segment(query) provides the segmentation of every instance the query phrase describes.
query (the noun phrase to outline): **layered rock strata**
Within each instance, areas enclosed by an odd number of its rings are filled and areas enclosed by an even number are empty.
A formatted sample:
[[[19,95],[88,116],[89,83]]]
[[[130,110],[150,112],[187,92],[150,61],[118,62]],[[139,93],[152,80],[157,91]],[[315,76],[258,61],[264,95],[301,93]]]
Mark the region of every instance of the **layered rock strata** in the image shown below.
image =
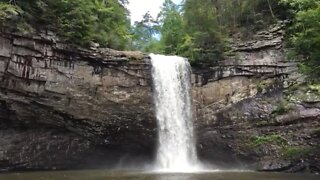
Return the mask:
[[[3,30],[0,35],[0,170],[33,169],[66,169],[113,166],[119,162],[129,165],[129,161],[152,160],[155,151],[157,138],[156,131],[157,127],[152,96],[151,67],[148,57],[138,52],[124,52],[94,47],[85,50],[63,43],[50,32],[41,33],[37,36],[24,36]],[[234,40],[227,58],[219,62],[219,66],[205,67],[193,67],[192,77],[194,114],[198,153],[201,160],[226,167],[243,167],[263,170],[295,172],[305,170],[319,173],[319,138],[320,96],[317,87],[304,85],[304,76],[298,73],[296,64],[287,60],[283,44],[285,24],[281,23],[255,34],[250,40]]]
[[[150,67],[147,57],[137,52],[121,52],[108,49],[93,48],[88,50],[73,47],[62,43],[50,33],[43,33],[38,36],[22,36],[13,33],[1,32],[0,37],[0,136],[0,168],[4,169],[17,167],[26,168],[67,168],[77,167],[82,160],[86,162],[102,154],[100,146],[106,150],[113,149],[117,152],[121,151],[125,154],[134,152],[152,154],[156,136],[155,132],[156,124],[154,120],[151,86]],[[110,155],[106,154],[102,158]]]

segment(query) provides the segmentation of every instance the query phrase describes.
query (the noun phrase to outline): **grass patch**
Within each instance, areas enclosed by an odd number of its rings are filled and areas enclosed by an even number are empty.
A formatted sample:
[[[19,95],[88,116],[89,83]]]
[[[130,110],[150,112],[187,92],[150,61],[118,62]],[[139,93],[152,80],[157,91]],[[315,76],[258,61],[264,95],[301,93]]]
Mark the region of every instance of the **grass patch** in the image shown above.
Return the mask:
[[[258,93],[262,93],[264,89],[264,86],[260,81],[257,85],[257,89]]]
[[[257,147],[266,144],[275,144],[281,146],[285,146],[287,144],[287,140],[283,137],[280,135],[273,134],[271,135],[259,136],[255,136],[250,138],[250,143],[253,147]]]
[[[320,94],[320,85],[318,84],[312,84],[314,85],[309,85],[309,89],[313,92],[319,94]]]
[[[309,155],[314,152],[314,149],[313,149],[309,147],[285,147],[281,150],[283,151],[282,153],[284,157],[288,158],[292,158],[305,157]]]
[[[272,114],[273,116],[282,115],[288,112],[291,108],[289,107],[289,103],[286,101],[281,101],[278,105],[272,112]]]
[[[277,108],[273,110],[272,113],[274,115],[282,115],[286,113],[287,111],[286,107],[282,105],[277,106],[279,107],[275,107]]]

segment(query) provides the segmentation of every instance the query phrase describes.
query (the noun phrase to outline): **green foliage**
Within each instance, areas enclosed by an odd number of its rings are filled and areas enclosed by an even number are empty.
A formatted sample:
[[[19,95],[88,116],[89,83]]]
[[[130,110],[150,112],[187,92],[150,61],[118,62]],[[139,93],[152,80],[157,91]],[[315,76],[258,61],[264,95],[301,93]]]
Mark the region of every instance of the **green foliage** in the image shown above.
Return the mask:
[[[254,136],[250,138],[250,143],[253,147],[257,147],[266,144],[274,144],[282,146],[285,146],[287,143],[287,141],[283,136],[275,134],[271,134],[273,135],[258,136]]]
[[[300,158],[305,157],[309,155],[315,151],[315,149],[308,147],[293,147],[287,146],[283,148],[282,151],[283,156],[287,158]]]
[[[153,35],[158,34],[159,30],[158,22],[151,16],[149,12],[144,15],[143,20],[139,22],[135,22],[132,28],[133,40],[132,48],[136,50],[144,51],[145,52],[162,53],[160,49],[161,49],[161,46],[159,42]]]
[[[228,49],[228,40],[232,34],[236,33],[243,30],[247,32],[246,36],[254,30],[258,30],[275,21],[276,17],[280,17],[282,10],[278,4],[278,0],[217,0],[213,1],[205,0],[184,0],[182,6],[174,4],[172,0],[166,0],[163,5],[157,20],[151,21],[147,19],[135,24],[133,31],[135,35],[133,42],[133,46],[140,50],[150,52],[159,52],[167,54],[179,55],[187,57],[193,64],[208,65],[216,64],[224,58],[224,54]]]
[[[249,139],[250,143],[250,146],[256,148],[265,145],[274,145],[278,146],[278,149],[282,156],[286,158],[290,158],[291,159],[308,157],[310,155],[314,154],[318,154],[320,151],[320,146],[308,147],[303,147],[291,146],[288,142],[288,140],[283,137],[283,136],[275,134],[271,134],[273,135],[255,136],[254,136]]]
[[[265,93],[267,91],[268,87],[268,82],[267,82],[263,80],[258,80],[256,84],[257,92],[260,93]]]
[[[27,0],[29,1],[21,0],[10,1],[8,0],[0,0],[2,9],[4,4],[15,11],[1,11],[1,17],[4,12],[20,12],[13,15],[17,16],[7,23],[9,23],[16,26],[21,29],[30,29],[30,31],[40,29],[48,29],[53,31],[69,42],[85,46],[93,42],[99,43],[105,47],[110,47],[118,49],[125,49],[127,43],[130,38],[130,31],[129,33],[130,24],[127,15],[127,11],[121,2],[117,0]]]
[[[202,21],[202,17],[204,16],[205,26],[214,27],[220,33],[225,36],[229,36],[230,34],[242,32],[245,37],[251,36],[253,31],[259,30],[264,28],[278,19],[286,19],[286,12],[282,5],[278,3],[278,0],[217,0],[213,1],[203,0],[198,1],[194,0],[186,0],[185,6],[187,15],[187,8],[192,9],[189,16],[193,16],[194,19]],[[200,9],[200,14],[193,14],[192,11],[197,13],[196,9]],[[206,12],[210,12],[207,15]]]
[[[320,2],[317,0],[281,0],[281,3],[286,4],[293,8],[292,10],[296,12],[298,12],[302,10],[309,9],[315,7]]]
[[[16,6],[6,3],[2,2],[0,2],[0,22],[2,22],[11,18],[12,17],[17,16],[22,12],[21,9]]]
[[[301,71],[308,74],[313,79],[319,80],[320,70],[320,21],[319,23],[320,15],[320,0],[282,0],[282,2],[290,7],[292,15],[294,16],[294,20],[292,26],[290,30],[290,45],[294,48],[294,52],[296,55],[294,59],[302,61],[300,68]]]
[[[282,115],[288,112],[290,109],[288,106],[288,102],[286,101],[281,101],[278,105],[272,112],[272,113],[274,116],[281,115]]]
[[[188,49],[192,49],[192,57],[197,61],[213,64],[222,59],[223,53],[225,49],[225,46],[223,38],[222,28],[219,26],[217,10],[214,6],[213,1],[201,0],[188,0],[185,2],[184,11],[185,11],[184,16],[186,24],[187,30],[188,35],[193,38],[190,38],[191,42]]]
[[[162,46],[162,51],[166,54],[182,54],[181,45],[182,45],[185,34],[185,25],[178,6],[175,4],[170,0],[166,0],[158,17],[158,20],[161,25],[160,31],[161,35],[161,39],[160,42]]]
[[[290,44],[293,48],[292,58],[301,60],[300,69],[315,79],[319,78],[320,72],[320,0],[192,0],[184,0],[182,6],[174,4],[172,0],[166,0],[157,19],[153,19],[148,13],[141,22],[136,22],[131,28],[128,16],[128,12],[125,7],[127,0],[7,0],[0,0],[0,23],[15,26],[20,32],[25,33],[46,29],[53,31],[65,40],[79,45],[86,46],[93,42],[98,42],[101,46],[119,49],[134,49],[149,52],[171,54],[184,56],[190,59],[191,63],[205,65],[211,65],[216,64],[223,59],[228,48],[228,39],[235,34],[242,34],[242,37],[251,37],[252,32],[265,27],[278,19],[284,19],[293,18],[290,39]]]
[[[309,84],[309,89],[314,92],[318,94],[320,94],[320,84],[311,84],[310,86]]]
[[[279,105],[278,105],[276,109],[272,111],[272,114],[275,115],[281,115],[286,113],[287,111],[286,107],[281,104]]]

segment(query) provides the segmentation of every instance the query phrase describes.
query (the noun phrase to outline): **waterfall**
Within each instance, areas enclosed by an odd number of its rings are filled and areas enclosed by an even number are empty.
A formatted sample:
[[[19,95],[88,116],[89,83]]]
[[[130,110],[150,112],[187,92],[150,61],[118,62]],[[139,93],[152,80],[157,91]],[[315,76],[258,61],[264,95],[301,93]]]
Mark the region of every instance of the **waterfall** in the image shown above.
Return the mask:
[[[186,59],[181,57],[157,55],[151,54],[151,60],[153,69],[152,74],[154,86],[154,98],[156,109],[156,115],[158,123],[158,144],[156,164],[156,169],[163,171],[179,172],[194,171],[197,165],[197,158],[193,132],[192,112],[191,101],[190,65]]]

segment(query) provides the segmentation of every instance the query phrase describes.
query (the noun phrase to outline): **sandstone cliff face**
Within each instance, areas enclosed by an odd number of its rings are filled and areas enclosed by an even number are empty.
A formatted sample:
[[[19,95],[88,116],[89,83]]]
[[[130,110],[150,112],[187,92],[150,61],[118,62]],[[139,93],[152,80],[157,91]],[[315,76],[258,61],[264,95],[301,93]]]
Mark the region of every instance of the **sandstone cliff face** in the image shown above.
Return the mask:
[[[194,91],[194,103],[196,107],[196,120],[199,155],[204,160],[210,160],[215,163],[228,161],[227,165],[244,166],[248,165],[261,170],[272,171],[283,171],[294,172],[309,169],[314,172],[319,171],[320,155],[319,141],[320,113],[320,107],[318,102],[319,92],[311,93],[303,82],[305,77],[298,73],[297,65],[285,59],[286,55],[283,48],[284,24],[278,24],[266,31],[262,31],[253,36],[254,40],[248,41],[234,42],[233,49],[233,55],[224,61],[221,66],[208,68],[207,70],[195,70],[194,78],[195,84]],[[306,93],[315,94],[308,103],[304,98],[297,100],[297,96]]]
[[[75,48],[61,42],[48,32],[38,36],[28,37],[1,31],[0,38],[0,169],[57,169],[99,167],[112,164],[125,156],[131,156],[152,159],[156,145],[156,123],[152,99],[151,65],[148,57],[136,52],[120,52],[108,49],[93,48],[89,50]],[[292,87],[304,83],[304,77],[297,72],[296,64],[285,60],[283,44],[284,24],[280,24],[253,36],[252,41],[234,41],[232,48],[232,54],[217,67],[194,68],[192,76],[195,125],[197,136],[197,147],[200,159],[222,165],[242,166],[263,170],[275,170],[298,171],[309,167],[313,171],[319,171],[319,163],[317,147],[319,140],[319,118],[320,114],[318,96],[313,90],[307,98],[303,94],[311,89],[292,90]],[[125,165],[129,162],[125,159]]]
[[[153,151],[156,136],[155,132],[156,124],[154,117],[151,91],[150,66],[143,54],[132,52],[120,52],[108,49],[95,49],[87,50],[77,49],[62,43],[49,33],[44,33],[38,36],[26,37],[6,32],[1,32],[0,37],[0,155],[0,169],[20,167],[25,168],[60,168],[78,166],[80,161],[89,161],[103,153],[97,147],[101,146],[118,151],[131,152],[144,152],[149,155]]]

